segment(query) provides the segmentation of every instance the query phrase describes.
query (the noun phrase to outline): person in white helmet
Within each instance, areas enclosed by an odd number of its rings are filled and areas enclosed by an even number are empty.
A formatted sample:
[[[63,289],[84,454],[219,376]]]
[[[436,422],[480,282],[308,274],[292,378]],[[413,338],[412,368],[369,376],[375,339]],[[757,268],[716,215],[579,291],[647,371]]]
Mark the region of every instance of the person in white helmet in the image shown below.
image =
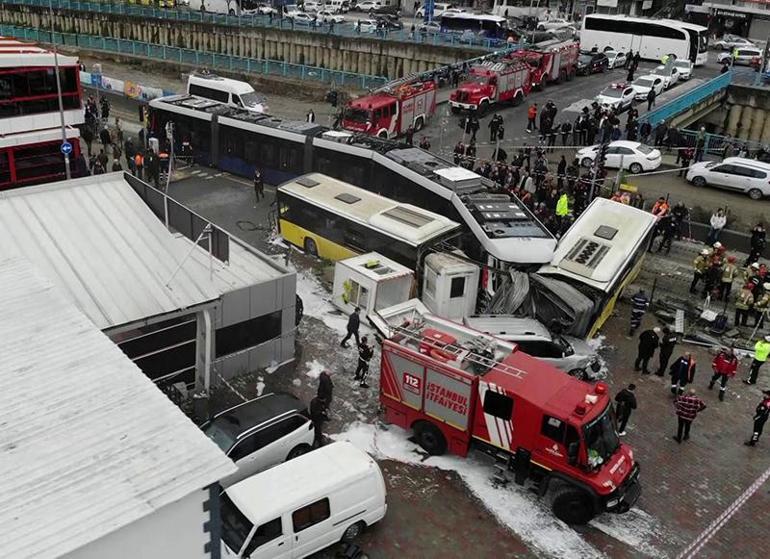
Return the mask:
[[[709,266],[709,259],[710,251],[707,249],[703,249],[699,255],[693,262],[693,279],[690,286],[690,293],[695,293],[697,285],[704,277],[704,275]]]
[[[767,315],[770,310],[770,283],[766,282],[762,284],[762,293],[757,295],[754,305],[753,312],[754,310],[754,325],[758,327],[760,330],[764,328],[764,322]]]

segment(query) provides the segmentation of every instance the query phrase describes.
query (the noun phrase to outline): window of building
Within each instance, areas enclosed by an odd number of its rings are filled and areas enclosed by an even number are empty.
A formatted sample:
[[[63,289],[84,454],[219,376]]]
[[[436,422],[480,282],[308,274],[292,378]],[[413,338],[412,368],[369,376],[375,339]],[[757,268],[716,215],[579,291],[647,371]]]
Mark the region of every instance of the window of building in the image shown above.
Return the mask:
[[[292,517],[294,532],[297,533],[310,527],[330,517],[330,507],[328,497],[306,506],[293,512]]]
[[[282,310],[225,327],[217,329],[215,339],[217,358],[258,345],[275,338],[281,336]]]
[[[464,297],[465,287],[465,277],[456,277],[451,279],[450,294],[450,298]]]

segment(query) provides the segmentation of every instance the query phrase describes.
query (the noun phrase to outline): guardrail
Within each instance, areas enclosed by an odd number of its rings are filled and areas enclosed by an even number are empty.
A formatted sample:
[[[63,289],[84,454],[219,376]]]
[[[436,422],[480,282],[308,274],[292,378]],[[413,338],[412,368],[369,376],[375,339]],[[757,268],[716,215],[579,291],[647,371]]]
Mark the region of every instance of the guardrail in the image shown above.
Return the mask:
[[[385,32],[362,32],[349,23],[301,25],[288,18],[277,15],[250,14],[242,15],[219,14],[191,10],[185,7],[164,8],[131,4],[120,2],[88,2],[73,0],[50,0],[51,5],[58,10],[63,9],[77,11],[123,15],[146,18],[247,27],[257,27],[301,31],[345,37],[369,37],[385,40],[462,48],[494,49],[506,45],[504,40],[442,32],[420,33],[418,29],[389,30]],[[49,8],[49,0],[3,0],[3,5],[19,5]],[[361,19],[368,19],[369,15],[361,12]]]
[[[379,87],[388,82],[387,78],[382,76],[373,76],[334,70],[318,67],[266,59],[254,59],[193,50],[125,39],[106,38],[89,35],[53,32],[16,26],[0,25],[0,35],[9,36],[28,41],[44,43],[52,43],[86,49],[138,56],[150,59],[157,59],[219,70],[239,71],[249,73],[273,75],[345,86],[353,86],[365,90]]]
[[[684,112],[695,104],[722,90],[726,89],[730,84],[733,78],[733,71],[731,70],[712,79],[688,91],[682,95],[668,102],[645,114],[640,116],[640,123],[647,121],[654,127],[658,123],[662,121],[666,121]]]

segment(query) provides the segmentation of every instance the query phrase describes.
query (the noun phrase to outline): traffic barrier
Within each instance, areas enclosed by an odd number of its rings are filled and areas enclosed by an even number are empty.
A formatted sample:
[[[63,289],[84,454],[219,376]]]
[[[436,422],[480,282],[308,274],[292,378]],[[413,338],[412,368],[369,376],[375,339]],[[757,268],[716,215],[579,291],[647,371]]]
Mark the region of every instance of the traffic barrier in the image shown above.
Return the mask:
[[[331,70],[325,68],[265,59],[254,59],[155,44],[125,39],[107,38],[89,35],[62,33],[16,26],[0,25],[0,35],[15,37],[22,40],[41,43],[51,43],[92,50],[110,52],[142,57],[150,59],[158,59],[214,69],[223,69],[248,73],[276,75],[303,80],[331,83],[340,86],[352,86],[365,90],[379,87],[388,82],[386,77]]]
[[[236,26],[269,28],[311,32],[347,37],[370,37],[385,40],[464,48],[494,49],[505,45],[505,40],[449,33],[435,33],[421,34],[417,29],[414,34],[408,29],[390,30],[383,34],[356,31],[353,25],[337,24],[302,25],[293,23],[289,18],[259,14],[236,15],[211,13],[191,10],[185,7],[163,8],[151,6],[144,6],[122,2],[91,2],[71,0],[3,0],[3,5],[18,5],[40,7],[47,9],[51,6],[55,9],[122,15],[137,17]],[[361,13],[361,19],[367,19],[369,14]]]
[[[684,112],[695,104],[722,90],[726,89],[732,81],[734,72],[731,70],[712,79],[688,91],[682,95],[670,101],[639,117],[640,123],[645,122],[649,122],[653,127],[662,121],[666,121]]]

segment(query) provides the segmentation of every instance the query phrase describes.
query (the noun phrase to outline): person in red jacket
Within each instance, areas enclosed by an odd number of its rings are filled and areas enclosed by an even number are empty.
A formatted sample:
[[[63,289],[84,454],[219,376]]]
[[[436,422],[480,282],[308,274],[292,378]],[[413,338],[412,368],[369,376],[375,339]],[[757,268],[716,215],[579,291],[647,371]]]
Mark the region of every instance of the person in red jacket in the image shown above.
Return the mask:
[[[724,401],[726,387],[728,380],[736,374],[738,363],[738,359],[732,348],[727,348],[721,350],[717,355],[712,362],[712,366],[714,373],[709,384],[709,390],[713,389],[715,383],[719,380],[720,384],[719,400]]]
[[[529,134],[533,129],[537,130],[536,121],[538,110],[537,103],[533,103],[533,104],[529,106],[527,115],[528,117],[528,122],[526,130]]]
[[[675,409],[678,420],[678,427],[677,434],[673,438],[679,443],[689,439],[691,425],[698,413],[706,409],[706,405],[701,399],[696,396],[696,390],[692,387],[687,394],[678,396],[674,400]]]

